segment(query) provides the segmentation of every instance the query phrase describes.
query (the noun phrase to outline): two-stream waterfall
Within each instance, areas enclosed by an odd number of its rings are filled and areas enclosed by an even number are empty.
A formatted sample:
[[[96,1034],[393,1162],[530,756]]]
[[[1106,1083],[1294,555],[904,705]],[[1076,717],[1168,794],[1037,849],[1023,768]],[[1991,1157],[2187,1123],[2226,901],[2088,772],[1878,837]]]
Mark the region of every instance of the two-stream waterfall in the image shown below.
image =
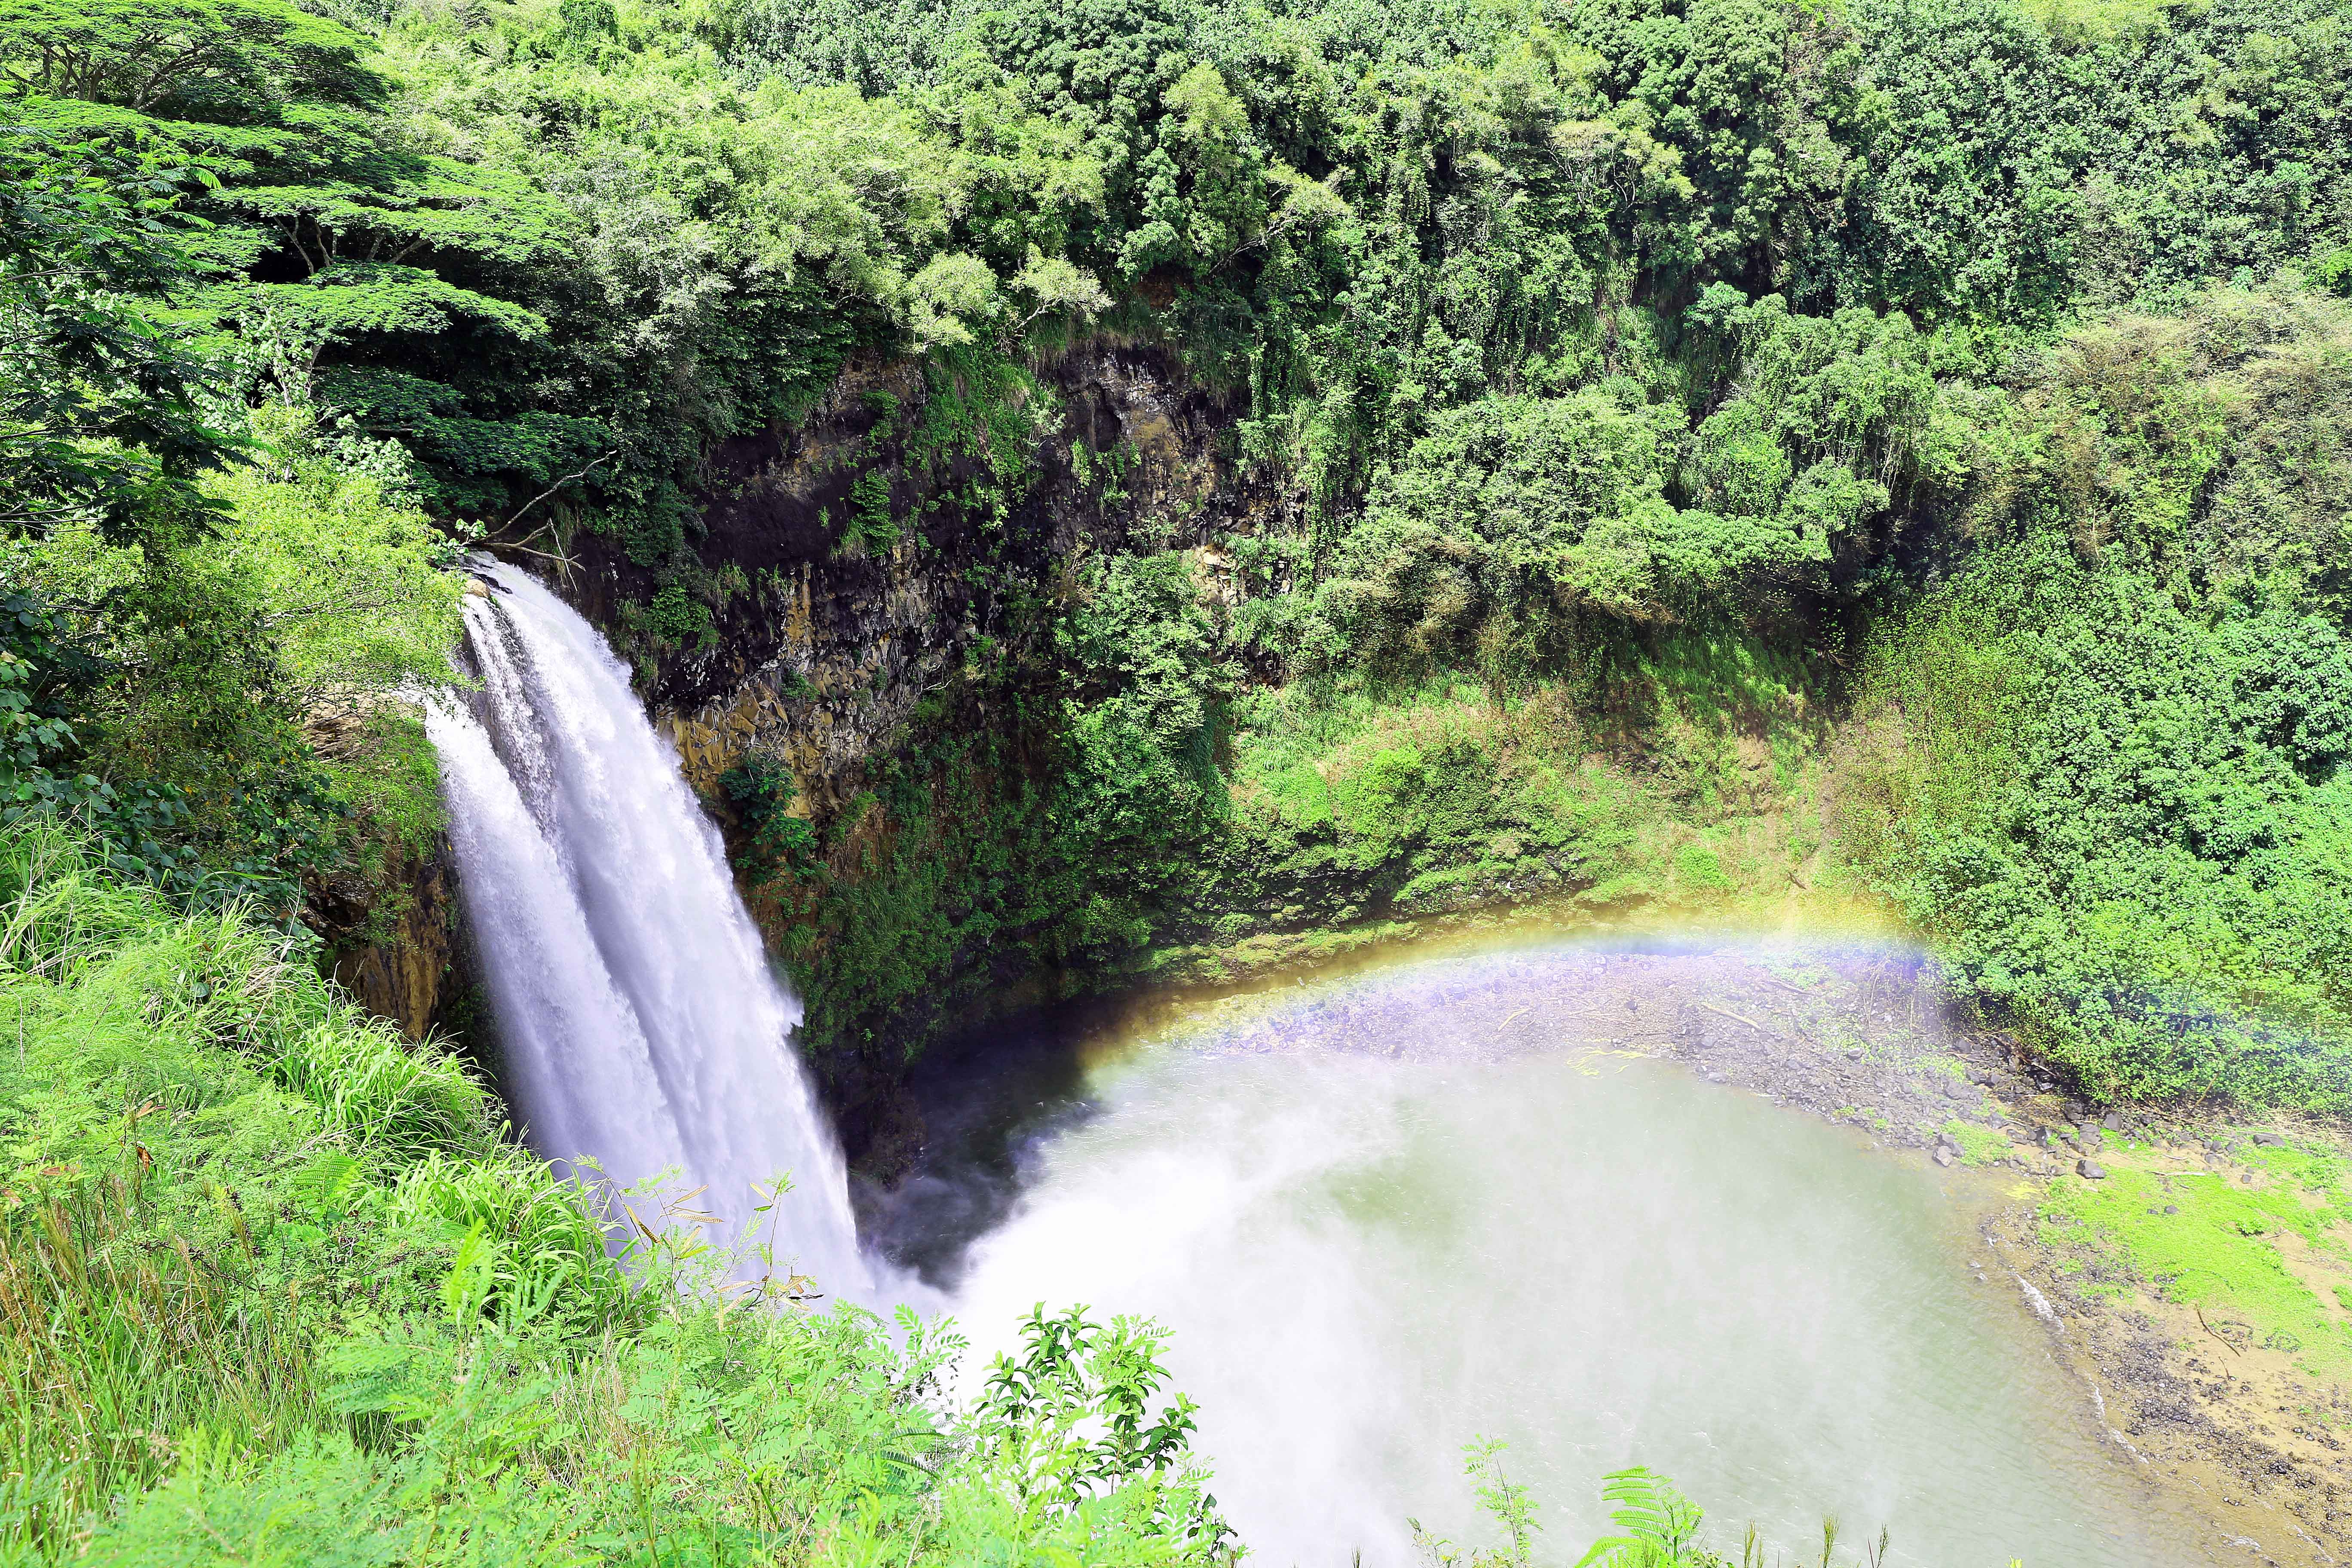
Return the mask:
[[[725,1242],[773,1220],[780,1262],[791,1258],[827,1292],[864,1295],[872,1280],[857,1247],[842,1163],[786,1039],[800,1008],[773,973],[730,876],[720,837],[683,781],[674,752],[653,731],[620,662],[586,622],[534,580],[511,568],[486,568],[496,592],[467,599],[467,642],[482,687],[475,700],[435,700],[427,716],[448,795],[464,901],[499,1029],[508,1088],[533,1147],[559,1163],[590,1159],[624,1186],[676,1168],[685,1188],[705,1187],[691,1205],[717,1216]],[[786,1173],[793,1186],[776,1215],[754,1216],[754,1186]]]

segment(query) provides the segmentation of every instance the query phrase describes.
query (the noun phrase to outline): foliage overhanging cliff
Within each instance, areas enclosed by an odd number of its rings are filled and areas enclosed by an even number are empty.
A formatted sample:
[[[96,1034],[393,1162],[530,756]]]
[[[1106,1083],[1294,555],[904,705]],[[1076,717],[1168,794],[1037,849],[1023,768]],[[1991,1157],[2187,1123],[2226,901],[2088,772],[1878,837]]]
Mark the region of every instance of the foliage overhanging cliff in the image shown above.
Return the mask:
[[[399,743],[294,799],[309,694],[277,661],[282,589],[250,577],[202,657],[164,637],[191,562],[243,526],[213,472],[260,406],[284,485],[376,485],[381,504],[546,567],[604,619],[735,829],[748,884],[810,1001],[810,1043],[840,1078],[887,1073],[982,994],[1006,998],[1278,952],[1290,939],[1542,892],[1604,907],[1846,876],[1891,896],[1976,993],[2099,1094],[2228,1091],[2341,1110],[2347,1102],[2344,439],[2352,258],[2352,39],[2319,0],[2027,6],[2002,0],[1278,5],[1122,0],[979,5],[482,5],[12,0],[0,12],[15,165],[9,307],[32,370],[100,326],[121,342],[68,374],[21,376],[7,495],[22,574],[17,778],[93,779],[142,864],[317,879],[370,850],[307,826],[363,788],[401,831]],[[58,291],[79,222],[141,237]],[[159,739],[196,694],[278,714]],[[446,617],[446,603],[410,571],[401,601]]]

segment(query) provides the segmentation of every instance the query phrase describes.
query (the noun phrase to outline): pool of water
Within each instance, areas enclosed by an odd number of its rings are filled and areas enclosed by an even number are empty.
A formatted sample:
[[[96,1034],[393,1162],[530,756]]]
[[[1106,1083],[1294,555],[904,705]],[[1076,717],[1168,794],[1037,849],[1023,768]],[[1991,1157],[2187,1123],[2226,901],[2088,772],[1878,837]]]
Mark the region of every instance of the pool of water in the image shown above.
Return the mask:
[[[1874,1146],[1864,1134],[1611,1045],[1623,995],[1666,1006],[1709,973],[1703,953],[1611,954],[1606,1030],[1594,1034],[1591,952],[1527,948],[1399,963],[1251,1001],[1244,1025],[1221,1008],[1141,1042],[1081,1027],[1001,1053],[992,1096],[970,1079],[938,1096],[932,1163],[874,1221],[885,1246],[944,1285],[983,1359],[1036,1300],[1156,1318],[1170,1329],[1172,1381],[1197,1400],[1215,1491],[1259,1563],[1412,1563],[1409,1518],[1456,1541],[1488,1539],[1461,1468],[1465,1443],[1505,1439],[1507,1470],[1542,1506],[1544,1558],[1572,1562],[1604,1526],[1601,1473],[1637,1462],[1669,1475],[1708,1510],[1707,1535],[1733,1551],[1749,1524],[1793,1560],[1818,1561],[1823,1515],[1841,1521],[1847,1562],[1885,1526],[1895,1563],[2094,1568],[2206,1563],[2205,1531],[2154,1493],[2100,1430],[2008,1276],[1990,1268],[1975,1227],[1986,1190]]]

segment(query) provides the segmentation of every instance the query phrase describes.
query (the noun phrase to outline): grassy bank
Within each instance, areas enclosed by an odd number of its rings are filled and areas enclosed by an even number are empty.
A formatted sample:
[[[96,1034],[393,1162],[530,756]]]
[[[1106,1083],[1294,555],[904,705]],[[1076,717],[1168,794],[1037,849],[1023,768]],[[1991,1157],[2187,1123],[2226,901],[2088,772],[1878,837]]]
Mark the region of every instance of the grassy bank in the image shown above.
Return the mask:
[[[1187,1453],[1181,1405],[1156,1408],[1151,1332],[1063,1319],[1033,1333],[1026,1357],[972,1410],[949,1410],[936,1385],[953,1338],[847,1308],[803,1310],[778,1299],[792,1278],[789,1237],[765,1253],[731,1250],[660,1194],[598,1194],[565,1184],[502,1134],[495,1104],[463,1066],[365,1017],[319,977],[300,942],[230,910],[184,915],[55,832],[0,838],[0,1011],[14,1048],[0,1055],[0,1561],[31,1563],[684,1563],[1220,1559],[1227,1551]],[[1073,1425],[1122,1412],[1137,1424],[1073,1448]],[[589,1209],[611,1200],[628,1206],[616,1256]]]
[[[2139,1292],[2198,1313],[2217,1353],[2230,1355],[2253,1347],[2276,1352],[2328,1384],[2352,1384],[2352,1197],[2342,1152],[2326,1136],[2254,1139],[2252,1130],[2215,1125],[2116,1138],[2096,1158],[2107,1175],[2098,1183],[2060,1179],[2039,1205],[2041,1240],[2068,1255],[2060,1270],[2077,1279],[2083,1292],[2130,1304]]]

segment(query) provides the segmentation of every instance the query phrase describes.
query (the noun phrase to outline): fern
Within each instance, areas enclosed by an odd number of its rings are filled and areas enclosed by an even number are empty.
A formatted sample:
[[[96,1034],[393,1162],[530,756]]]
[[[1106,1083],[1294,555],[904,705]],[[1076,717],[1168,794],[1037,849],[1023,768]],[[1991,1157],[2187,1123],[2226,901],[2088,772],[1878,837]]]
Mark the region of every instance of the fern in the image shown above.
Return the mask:
[[[1407,1521],[1419,1552],[1429,1568],[1528,1568],[1532,1554],[1532,1536],[1540,1530],[1535,1504],[1526,1486],[1511,1481],[1504,1470],[1501,1457],[1507,1446],[1500,1440],[1481,1437],[1465,1446],[1464,1471],[1475,1484],[1475,1490],[1483,1510],[1503,1527],[1507,1542],[1502,1549],[1473,1548],[1465,1553],[1448,1540],[1428,1533],[1416,1519]]]
[[[441,1284],[443,1304],[452,1324],[463,1331],[468,1329],[479,1318],[496,1289],[496,1244],[485,1235],[482,1222],[477,1219],[459,1241],[450,1268]]]
[[[360,1161],[347,1153],[330,1150],[296,1175],[292,1184],[295,1197],[321,1219],[333,1220],[344,1218],[350,1196],[361,1177]]]
[[[1703,1512],[1667,1479],[1644,1467],[1637,1466],[1604,1475],[1602,1496],[1615,1505],[1611,1517],[1620,1533],[1596,1541],[1574,1568],[1698,1568],[1708,1560],[1693,1546]]]

